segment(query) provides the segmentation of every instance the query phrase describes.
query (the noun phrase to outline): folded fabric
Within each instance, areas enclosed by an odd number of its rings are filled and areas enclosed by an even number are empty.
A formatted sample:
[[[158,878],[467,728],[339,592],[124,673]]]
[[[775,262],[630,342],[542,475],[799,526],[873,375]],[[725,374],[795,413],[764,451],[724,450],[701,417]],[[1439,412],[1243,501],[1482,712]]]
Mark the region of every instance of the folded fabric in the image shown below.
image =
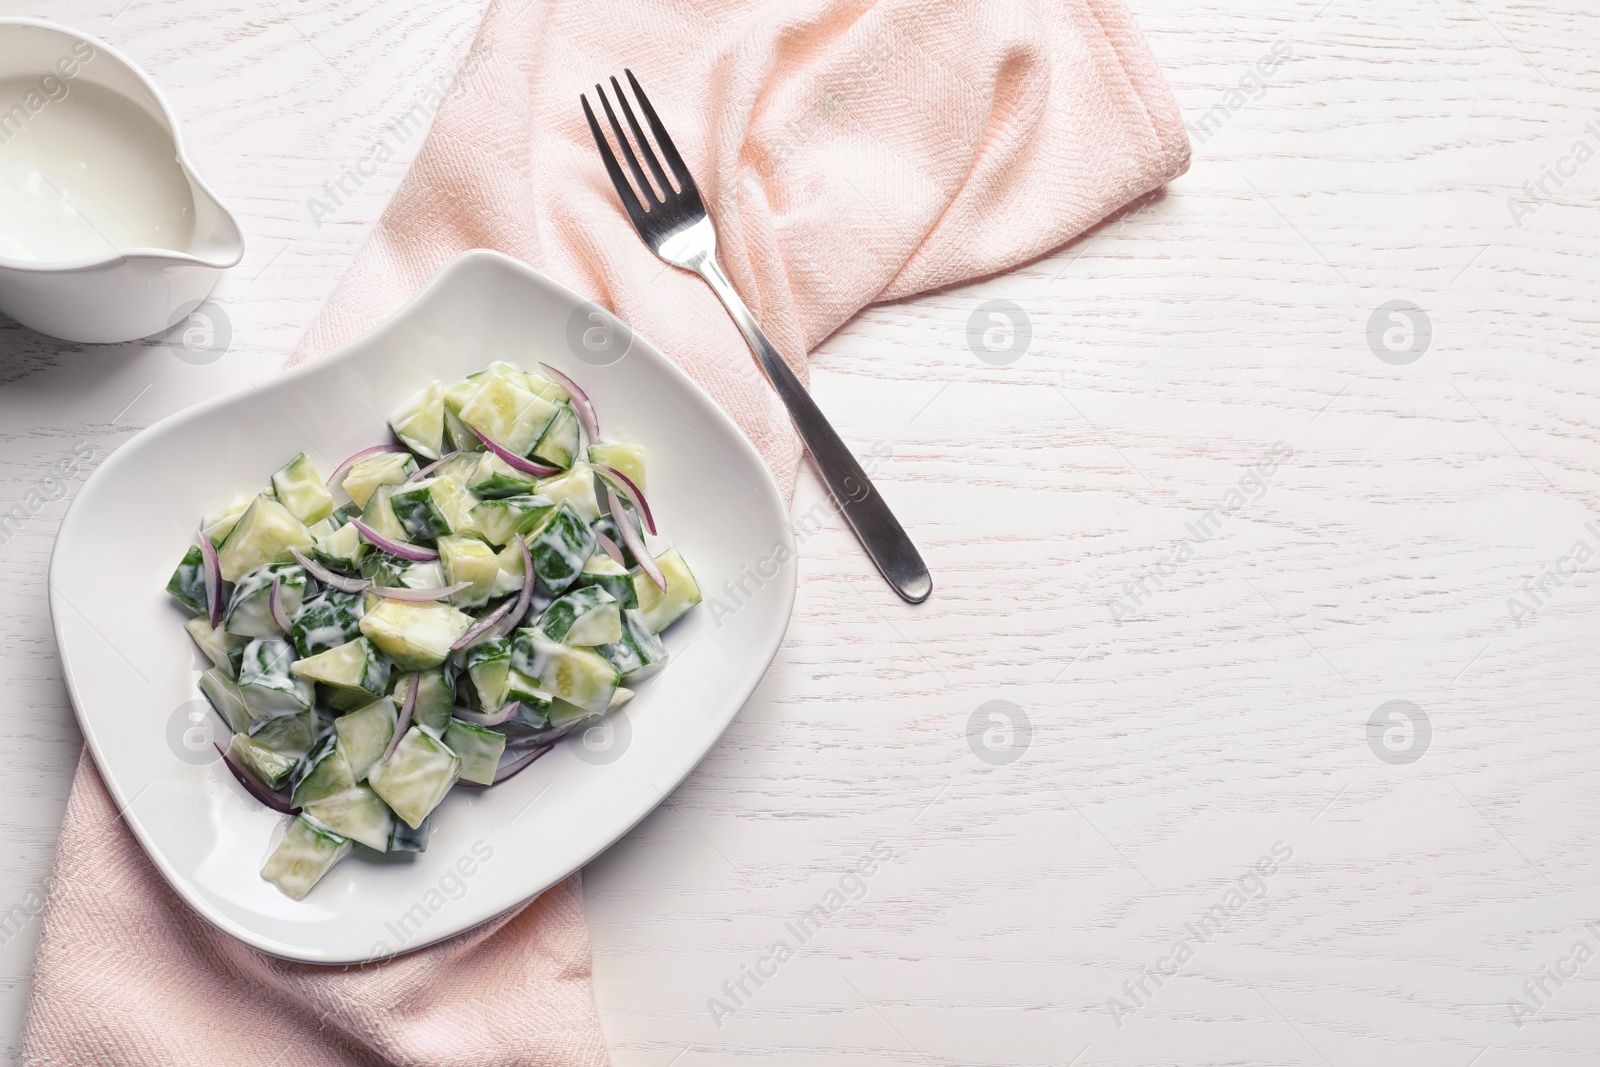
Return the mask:
[[[413,166],[357,260],[292,357],[299,362],[352,339],[386,317],[459,251],[488,246],[524,260],[612,309],[692,374],[737,421],[790,491],[800,451],[790,424],[729,319],[701,281],[658,262],[634,236],[599,161],[577,99],[604,77],[630,67],[644,85],[692,170],[720,231],[722,263],[779,348],[804,378],[806,353],[863,307],[997,272],[1044,254],[1186,169],[1189,146],[1172,98],[1120,0],[774,0],[767,2],[580,3],[575,0],[495,0]],[[186,909],[140,852],[86,756],[74,784],[44,923],[23,1052],[33,1064],[267,1064],[589,1065],[608,1062],[593,999],[578,875],[487,926],[403,957],[358,968],[321,968],[276,960],[232,941]]]

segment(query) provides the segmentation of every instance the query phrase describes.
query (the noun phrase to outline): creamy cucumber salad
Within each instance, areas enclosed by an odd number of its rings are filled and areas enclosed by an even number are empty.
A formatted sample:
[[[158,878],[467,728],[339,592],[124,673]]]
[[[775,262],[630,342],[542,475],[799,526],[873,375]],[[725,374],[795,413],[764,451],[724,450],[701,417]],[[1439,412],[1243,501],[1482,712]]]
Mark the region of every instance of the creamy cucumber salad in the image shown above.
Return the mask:
[[[577,384],[550,366],[532,374],[504,361],[452,383],[431,382],[390,419],[397,444],[378,445],[353,455],[325,480],[303,453],[279,468],[263,492],[238,497],[206,517],[166,589],[191,616],[185,628],[212,663],[198,684],[232,734],[222,756],[243,788],[289,818],[260,875],[297,901],[358,844],[380,852],[421,852],[428,846],[430,815],[453,787],[491,787],[524,769],[565,735],[629,701],[633,686],[663,668],[668,658],[660,634],[702,600],[697,584],[682,554],[661,540],[645,494],[646,456],[642,446],[602,440],[594,406]]]

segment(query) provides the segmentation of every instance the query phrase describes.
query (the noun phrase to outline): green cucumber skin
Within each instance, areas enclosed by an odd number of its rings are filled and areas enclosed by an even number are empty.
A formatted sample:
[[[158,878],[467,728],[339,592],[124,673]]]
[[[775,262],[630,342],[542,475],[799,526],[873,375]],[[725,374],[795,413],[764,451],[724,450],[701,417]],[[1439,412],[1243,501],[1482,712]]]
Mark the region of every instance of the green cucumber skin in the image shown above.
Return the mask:
[[[564,469],[570,469],[576,457],[579,445],[579,422],[570,405],[562,405],[532,451],[531,458]]]
[[[314,688],[311,682],[293,675],[289,668],[296,659],[293,648],[286,640],[275,638],[256,638],[245,646],[239,671],[238,687],[246,703],[257,720],[291,716],[312,709],[314,702]]]
[[[614,516],[607,514],[603,514],[591,524],[594,531],[606,535],[619,549],[623,558],[623,567],[632,569],[638,566],[638,560],[627,544],[626,540],[621,533]],[[635,522],[635,530],[639,524]],[[623,606],[636,606],[636,604]]]
[[[389,852],[400,852],[421,853],[427,850],[431,827],[431,813],[417,828],[411,828],[403,819],[397,818],[393,819],[388,847]]]
[[[300,807],[326,799],[354,787],[357,781],[335,733],[327,737],[307,758],[297,773],[291,798],[292,805]]]
[[[449,521],[433,497],[430,485],[423,485],[392,493],[389,504],[401,526],[412,541],[431,541],[453,532]]]
[[[362,594],[355,594],[329,589],[304,603],[298,615],[294,618],[291,637],[297,653],[301,659],[318,654],[347,643],[360,636],[359,622],[364,610],[364,598]]]
[[[452,719],[446,729],[443,742],[461,760],[460,779],[484,785],[492,784],[494,775],[507,743],[506,736],[491,729],[457,719]]]
[[[540,617],[539,628],[554,641],[566,642],[569,634],[587,617],[596,612],[617,609],[617,601],[604,588],[597,586],[588,586],[571,591],[558,598],[548,606]]]
[[[270,610],[270,597],[274,580],[278,583],[280,608],[292,620],[299,611],[308,588],[309,577],[299,565],[292,563],[271,563],[255,569],[242,576],[236,585],[222,618],[223,629],[231,633],[254,638],[274,638],[284,636]]]
[[[198,616],[208,615],[207,599],[204,575],[204,559],[200,548],[196,545],[188,548],[166,587],[166,591],[191,613]]]
[[[618,671],[624,683],[639,681],[652,676],[665,666],[669,656],[664,644],[647,619],[636,608],[623,611],[623,638],[616,643],[599,647],[598,651],[609,660]]]
[[[528,544],[536,575],[547,590],[554,595],[562,594],[575,582],[597,543],[591,530],[564,501],[539,533]]]

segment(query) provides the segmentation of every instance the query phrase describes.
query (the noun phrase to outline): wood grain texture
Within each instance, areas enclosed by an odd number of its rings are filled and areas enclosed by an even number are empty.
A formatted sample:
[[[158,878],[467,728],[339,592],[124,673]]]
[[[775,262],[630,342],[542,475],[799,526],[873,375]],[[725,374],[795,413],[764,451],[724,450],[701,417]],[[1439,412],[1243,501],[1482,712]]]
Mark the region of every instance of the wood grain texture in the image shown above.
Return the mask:
[[[1600,884],[1595,569],[1600,567],[1600,411],[1595,407],[1600,157],[1515,219],[1509,204],[1584,138],[1600,76],[1600,17],[1580,6],[1429,0],[1396,11],[1346,0],[1218,5],[1139,0],[1133,5],[1198,137],[1192,173],[1054,256],[983,283],[864,313],[816,354],[815,393],[926,551],[937,592],[919,609],[894,601],[807,478],[794,511],[823,521],[803,542],[799,604],[779,660],[723,740],[678,793],[586,872],[600,1007],[618,1065],[861,1064],[1591,1064],[1600,1042]],[[138,427],[205,396],[271,373],[339,276],[403,171],[397,158],[319,229],[303,201],[360,154],[464,48],[478,15],[473,5],[293,3],[244,11],[140,0],[128,6],[75,4],[72,19],[133,52],[170,90],[204,170],[244,218],[252,250],[216,293],[234,334],[223,358],[194,367],[159,345],[79,352],[9,329],[0,377],[0,511],[18,504],[80,440],[103,454]],[[11,685],[0,907],[42,884],[78,741],[52,652],[41,576],[63,501],[53,500],[0,550],[0,649]],[[1026,314],[1032,338],[1015,362],[995,367],[968,347],[969,321],[988,300],[1010,300]],[[1422,358],[1396,366],[1373,353],[1368,319],[1391,299],[1420,305],[1433,332]],[[1422,708],[1432,735],[1413,763],[1378,758],[1367,722],[1393,699]],[[1280,442],[1292,453],[1176,568],[1159,563]],[[29,926],[0,949],[8,1035],[19,1022],[33,934]],[[1025,735],[972,719],[991,700],[1015,704],[1030,726],[1014,762],[985,762]],[[1523,987],[1584,941],[1596,955],[1536,1003]],[[1506,603],[1557,565],[1569,570],[1519,626]],[[794,951],[757,987],[751,969],[783,938]],[[1277,45],[1291,54],[1256,86],[1248,74]],[[1111,610],[1142,579],[1150,593],[1128,618]],[[817,905],[812,932],[801,945],[792,925]],[[1250,876],[1275,845],[1290,858]],[[870,877],[847,873],[877,847]],[[1538,1010],[1514,1023],[1511,997]]]

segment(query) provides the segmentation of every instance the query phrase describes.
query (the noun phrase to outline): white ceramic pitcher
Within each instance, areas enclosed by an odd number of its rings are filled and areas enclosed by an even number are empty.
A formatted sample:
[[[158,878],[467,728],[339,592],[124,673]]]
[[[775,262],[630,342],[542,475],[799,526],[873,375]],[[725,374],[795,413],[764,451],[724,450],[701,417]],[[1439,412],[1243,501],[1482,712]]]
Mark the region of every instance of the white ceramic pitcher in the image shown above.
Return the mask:
[[[237,221],[189,165],[173,115],[155,84],[120,52],[99,40],[64,26],[36,19],[0,17],[0,85],[10,86],[0,104],[0,146],[19,135],[47,108],[58,106],[78,87],[87,84],[112,93],[148,116],[170,139],[172,157],[187,183],[187,200],[179,205],[183,182],[172,182],[171,211],[188,213],[188,226],[178,247],[121,247],[111,238],[103,239],[104,251],[57,260],[47,251],[24,258],[0,247],[0,312],[36,331],[75,342],[117,342],[150,336],[170,328],[196,308],[211,290],[221,270],[240,262],[245,247]],[[72,215],[71,201],[62,196],[60,211]]]

